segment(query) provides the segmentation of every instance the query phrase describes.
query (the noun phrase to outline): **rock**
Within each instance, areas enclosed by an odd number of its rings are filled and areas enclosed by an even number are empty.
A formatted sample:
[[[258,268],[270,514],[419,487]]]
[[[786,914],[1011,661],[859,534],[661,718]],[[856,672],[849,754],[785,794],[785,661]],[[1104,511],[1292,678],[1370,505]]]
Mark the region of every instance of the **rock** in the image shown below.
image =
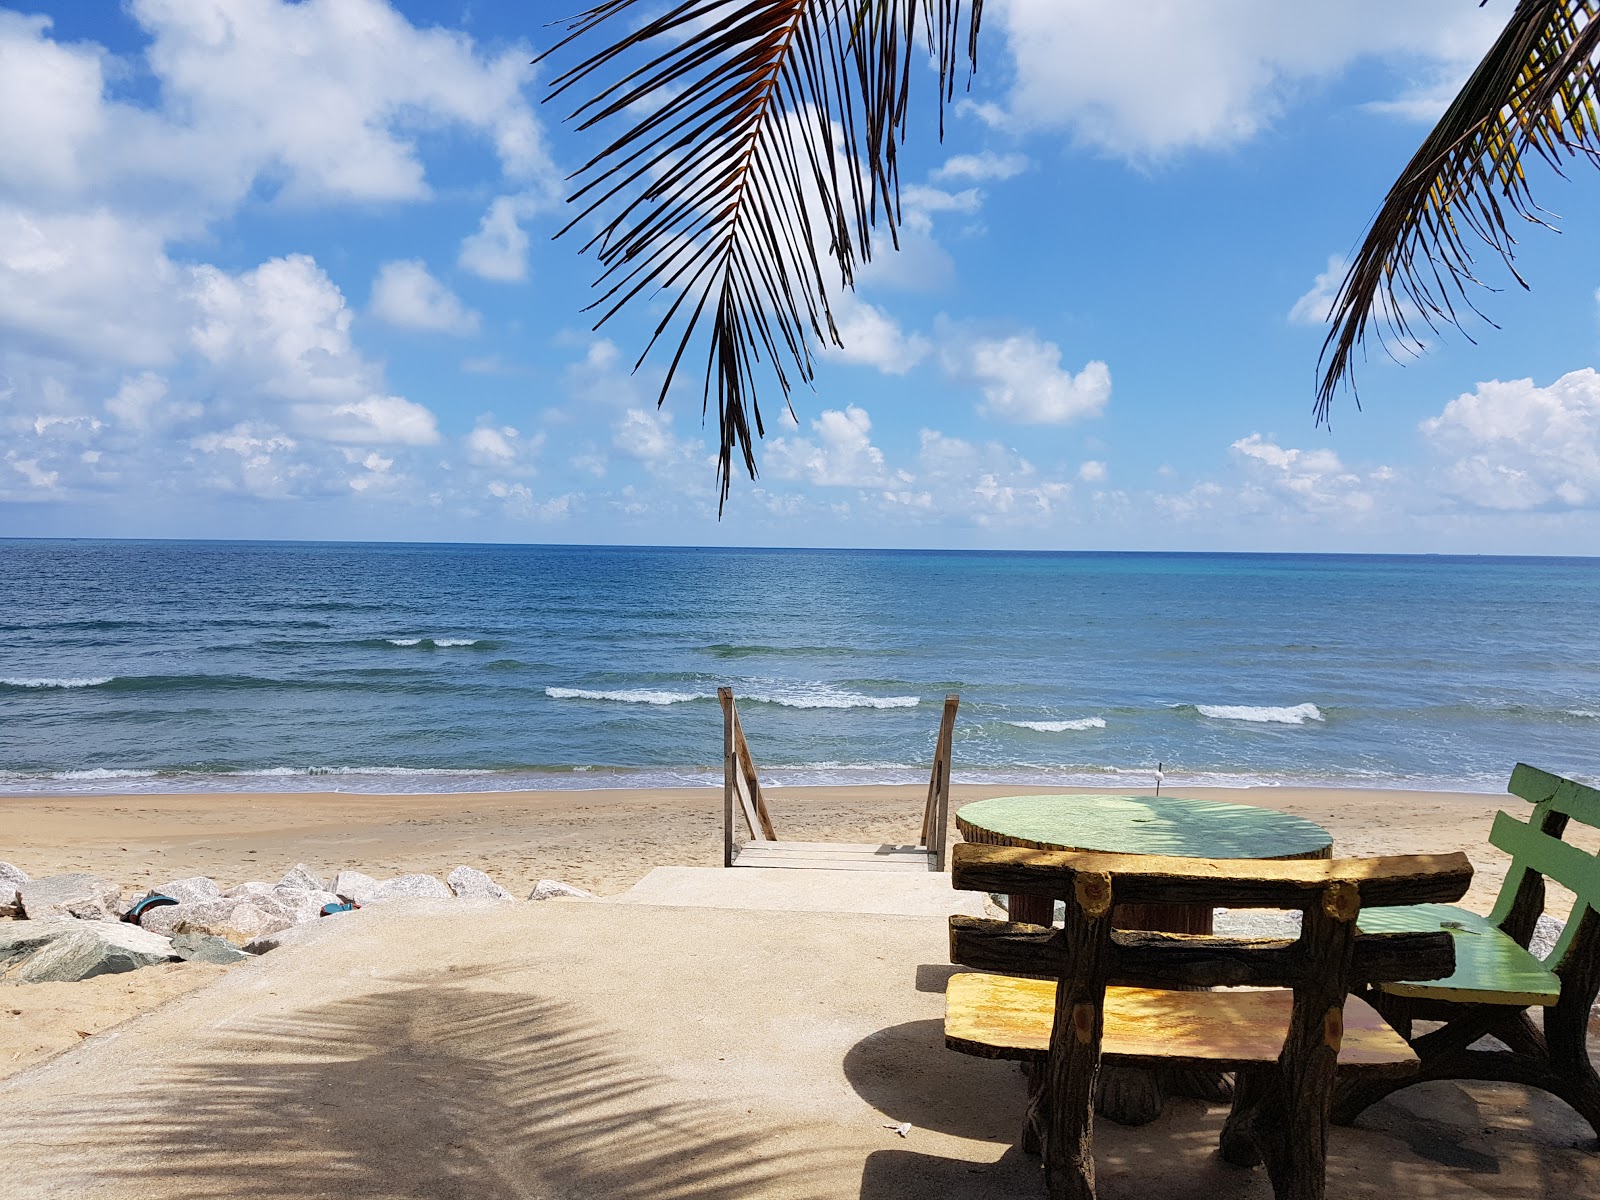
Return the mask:
[[[25,958],[57,938],[78,929],[82,923],[72,919],[56,919],[19,922],[0,928],[0,975],[10,965]]]
[[[175,934],[171,940],[173,951],[178,957],[186,961],[196,961],[226,965],[244,960],[251,957],[228,940],[210,935],[185,932]]]
[[[262,954],[277,949],[295,946],[309,945],[336,934],[346,920],[342,917],[301,924],[255,938],[244,944],[243,949],[250,954]]]
[[[296,924],[321,917],[323,906],[342,903],[339,896],[331,892],[319,890],[307,890],[279,885],[271,894],[273,899],[290,911]]]
[[[563,882],[545,879],[539,881],[528,897],[529,900],[546,900],[558,898],[581,898],[592,899],[597,898],[593,893]]]
[[[293,912],[275,898],[268,896],[221,897],[209,900],[162,907],[151,911],[143,922],[145,929],[168,936],[183,933],[214,935],[236,943],[245,943],[258,936],[286,928],[295,923]]]
[[[232,899],[270,896],[274,890],[274,885],[256,881],[237,884],[220,893],[222,897]]]
[[[298,864],[286,873],[276,886],[279,889],[292,889],[305,891],[324,892],[329,890],[327,883],[304,864]]]
[[[485,872],[462,864],[450,871],[446,880],[449,889],[456,897],[471,899],[515,900],[513,894],[493,881]]]
[[[77,873],[50,877],[25,883],[19,888],[22,913],[30,920],[71,917],[83,920],[117,922],[121,908],[121,890],[118,885],[92,874]]]
[[[127,924],[80,920],[76,927],[58,936],[23,960],[7,977],[7,983],[75,982],[105,974],[120,973],[173,960],[173,946],[169,939]]]
[[[194,902],[217,898],[221,893],[219,885],[209,877],[197,876],[167,882],[151,889],[152,893],[171,897],[180,902]]]
[[[9,863],[0,860],[0,917],[16,917],[21,913],[20,888],[30,882],[30,877],[20,869]]]
[[[364,905],[402,899],[450,899],[454,897],[449,887],[434,876],[423,874],[410,874],[380,883],[368,900],[357,902]]]
[[[380,887],[379,881],[358,871],[341,870],[334,880],[330,890],[346,901],[362,904],[367,903]]]

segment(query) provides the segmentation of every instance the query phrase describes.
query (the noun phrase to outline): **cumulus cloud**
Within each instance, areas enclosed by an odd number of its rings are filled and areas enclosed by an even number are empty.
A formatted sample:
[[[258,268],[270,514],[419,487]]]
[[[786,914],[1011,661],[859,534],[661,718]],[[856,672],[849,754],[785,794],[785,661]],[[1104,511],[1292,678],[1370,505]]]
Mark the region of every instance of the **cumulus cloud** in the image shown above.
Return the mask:
[[[1031,164],[1025,155],[1018,153],[999,154],[987,151],[976,154],[959,154],[948,158],[944,164],[933,172],[931,178],[937,181],[968,180],[978,182],[989,180],[1005,180],[1016,176],[1027,170]]]
[[[1061,424],[1102,414],[1111,395],[1111,375],[1106,363],[1092,359],[1077,373],[1061,367],[1061,347],[1027,332],[999,338],[986,337],[956,341],[944,351],[944,366],[953,377],[970,379],[980,386],[985,400],[981,411],[990,418],[1021,424]]]
[[[1450,495],[1467,507],[1489,510],[1586,509],[1600,508],[1600,374],[1590,367],[1568,373],[1542,388],[1529,379],[1481,382],[1475,391],[1453,399],[1438,416],[1421,422],[1421,433],[1443,460],[1439,482]]]
[[[1460,79],[1489,45],[1505,18],[1502,12],[1465,5],[1444,11],[1432,0],[1353,0],[1331,5],[1282,4],[1279,0],[1236,0],[1227,4],[1196,4],[1186,0],[1147,0],[1134,22],[1122,8],[1095,0],[1009,0],[998,14],[1016,65],[1016,80],[999,122],[1027,127],[1066,129],[1079,141],[1119,157],[1147,159],[1194,147],[1223,147],[1247,140],[1273,121],[1300,90],[1328,79],[1362,59],[1387,58],[1428,64],[1445,78]]]
[[[521,282],[527,278],[530,239],[519,220],[533,215],[534,207],[527,198],[519,196],[501,196],[493,200],[480,222],[479,229],[463,240],[458,259],[461,267],[485,279],[500,282]]]
[[[774,438],[766,450],[767,471],[779,479],[802,480],[818,486],[875,487],[890,481],[882,451],[871,442],[871,421],[867,412],[855,405],[842,410],[826,410],[810,424],[815,439],[793,436]]]
[[[352,315],[339,290],[309,255],[288,255],[235,277],[210,266],[195,269],[198,320],[192,330],[192,345],[217,373],[218,383],[236,406],[249,399],[286,402],[289,419],[303,431],[332,440],[428,444],[438,440],[437,424],[431,411],[402,397],[382,394],[379,371],[354,348],[349,333]]]
[[[917,523],[950,518],[975,525],[1036,524],[1049,520],[1072,495],[1071,483],[1044,475],[1021,455],[997,442],[977,443],[928,428],[920,431],[916,455],[904,466],[894,467],[872,439],[872,422],[866,410],[851,405],[843,410],[827,410],[811,423],[811,437],[788,435],[773,439],[766,457],[767,474],[773,479],[855,491],[858,503],[885,517]],[[770,512],[795,512],[804,503],[798,496],[765,491],[760,499]]]
[[[11,496],[27,465],[59,489],[211,487],[260,495],[379,493],[404,485],[401,454],[441,440],[434,412],[391,388],[353,340],[349,305],[327,271],[307,254],[286,253],[244,270],[192,258],[246,202],[276,204],[282,212],[335,205],[416,202],[430,197],[425,140],[445,132],[481,141],[496,155],[501,185],[534,203],[559,187],[539,122],[525,92],[531,71],[525,46],[486,50],[464,34],[415,26],[383,0],[132,0],[123,9],[137,26],[150,87],[123,88],[128,65],[94,43],[57,40],[48,18],[0,15],[0,247],[0,376],[7,390],[0,418],[13,460],[0,477],[0,494]],[[416,262],[387,265],[375,287],[374,313],[405,327],[469,333],[477,318]]]
[[[825,342],[822,350],[825,355],[847,363],[874,367],[887,374],[904,375],[925,358],[931,349],[929,341],[919,334],[907,334],[887,312],[847,290],[838,295],[833,307],[835,320],[843,343],[842,349]]]
[[[381,265],[373,285],[370,306],[374,316],[398,328],[429,332],[439,332],[465,336],[477,333],[480,322],[479,313],[467,309],[454,293],[432,275],[422,260],[395,260]]]
[[[492,418],[483,417],[463,440],[463,447],[468,462],[474,465],[504,471],[532,471],[532,461],[544,444],[545,436],[542,432],[529,436],[523,434],[513,426],[495,423]]]

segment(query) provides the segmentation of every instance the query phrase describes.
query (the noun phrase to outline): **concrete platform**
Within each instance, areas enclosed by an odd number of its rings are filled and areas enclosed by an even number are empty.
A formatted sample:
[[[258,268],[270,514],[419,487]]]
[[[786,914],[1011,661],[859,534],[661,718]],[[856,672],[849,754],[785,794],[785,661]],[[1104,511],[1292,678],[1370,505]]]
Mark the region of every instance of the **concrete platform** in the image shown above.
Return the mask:
[[[319,924],[314,939],[236,968],[214,984],[0,1084],[0,1194],[8,1200],[300,1200],[316,1197],[411,1200],[1043,1200],[1039,1167],[1011,1147],[1022,1116],[1023,1082],[1014,1065],[959,1056],[941,1045],[945,928],[936,918],[555,902],[470,908],[443,901],[371,909]],[[1360,1129],[1333,1131],[1328,1196],[1369,1199],[1600,1196],[1600,1165],[1584,1126],[1556,1100],[1501,1085],[1429,1084],[1373,1108]],[[1132,1131],[1101,1122],[1096,1132],[1101,1200],[1269,1200],[1264,1174],[1225,1166],[1213,1151],[1225,1110],[1179,1100],[1156,1124]]]
[[[955,913],[984,916],[984,895],[954,890],[948,873],[916,872],[871,872],[840,870],[794,870],[761,867],[717,868],[665,866],[655,868],[628,891],[610,899],[614,903],[793,912],[826,912],[913,916],[939,919]]]

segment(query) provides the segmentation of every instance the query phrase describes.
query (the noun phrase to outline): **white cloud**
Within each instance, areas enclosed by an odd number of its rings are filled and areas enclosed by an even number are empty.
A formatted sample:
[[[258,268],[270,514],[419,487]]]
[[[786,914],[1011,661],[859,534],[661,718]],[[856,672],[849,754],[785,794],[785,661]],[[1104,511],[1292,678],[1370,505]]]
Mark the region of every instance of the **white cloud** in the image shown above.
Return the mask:
[[[533,208],[526,198],[517,196],[500,196],[493,201],[481,220],[478,230],[463,240],[458,260],[461,267],[485,279],[500,282],[521,282],[527,278],[530,237],[520,224],[518,219],[533,215]]]
[[[1084,482],[1095,483],[1104,482],[1108,476],[1108,470],[1106,462],[1095,460],[1088,460],[1079,465],[1078,478]]]
[[[193,401],[176,401],[169,398],[167,379],[153,372],[144,372],[137,376],[124,379],[116,392],[105,401],[105,409],[119,424],[128,429],[144,431],[173,422],[198,418],[203,414],[203,406]]]
[[[853,405],[843,410],[826,410],[810,424],[816,440],[792,436],[774,438],[767,448],[765,458],[766,470],[778,479],[802,480],[817,486],[842,487],[876,487],[892,482],[882,451],[871,442],[871,419],[865,410]]]
[[[701,493],[710,480],[710,468],[701,443],[677,437],[672,428],[672,414],[664,408],[628,408],[613,427],[612,448],[627,458],[637,461],[659,479],[672,479],[679,488]]]
[[[1031,163],[1025,155],[1018,153],[997,154],[988,151],[977,154],[959,154],[951,157],[940,167],[933,172],[931,178],[936,181],[967,180],[978,182],[989,180],[1005,180],[1016,176],[1028,169]]]
[[[1314,326],[1325,325],[1329,318],[1331,308],[1348,268],[1348,261],[1343,255],[1330,255],[1325,270],[1316,276],[1311,288],[1296,300],[1288,314],[1288,319],[1291,323]]]
[[[397,449],[438,443],[435,414],[387,385],[382,368],[356,346],[345,296],[313,258],[292,252],[242,271],[192,259],[247,202],[280,208],[416,201],[431,195],[424,151],[441,133],[478,140],[497,155],[501,185],[534,206],[560,186],[528,96],[530,52],[518,45],[487,51],[464,34],[415,26],[384,0],[132,0],[123,8],[144,34],[135,68],[93,43],[54,41],[49,20],[0,11],[0,237],[0,423],[15,461],[0,481],[19,480],[24,461],[65,488],[222,489],[270,496],[393,492],[407,481]],[[415,271],[380,278],[374,309],[404,325],[468,332],[475,317],[429,275]]]
[[[1203,479],[1179,493],[1150,493],[1140,498],[1161,519],[1178,521],[1211,534],[1226,534],[1247,524],[1301,530],[1318,525],[1343,532],[1359,527],[1391,535],[1416,499],[1400,474],[1388,466],[1348,467],[1333,449],[1285,447],[1272,435],[1253,433],[1231,443],[1233,471],[1221,477]],[[1167,466],[1156,474],[1171,479],[1177,473]]]
[[[172,359],[182,327],[181,270],[167,258],[160,233],[102,208],[82,213],[35,213],[0,202],[0,333],[11,342],[54,357],[79,358],[128,366],[159,366]]]
[[[485,487],[486,492],[501,503],[505,512],[518,518],[540,522],[553,522],[569,517],[577,497],[571,494],[557,496],[541,501],[526,484],[501,480],[491,480]]]
[[[190,140],[242,175],[281,171],[286,192],[298,201],[331,198],[367,201],[417,199],[429,194],[414,134],[451,123],[474,129],[493,141],[506,174],[520,178],[550,170],[536,119],[521,89],[532,77],[526,49],[512,47],[491,58],[481,56],[468,36],[439,28],[419,29],[383,0],[135,0],[131,11],[154,39],[147,56]]]
[[[1111,394],[1111,375],[1106,363],[1092,359],[1076,374],[1061,368],[1061,350],[1056,343],[1042,340],[1030,332],[999,338],[956,339],[944,352],[945,369],[957,378],[970,378],[981,386],[985,402],[981,410],[987,417],[1022,424],[1059,424],[1102,414]]]
[[[1231,449],[1245,467],[1253,485],[1248,491],[1264,490],[1277,500],[1311,512],[1355,511],[1364,512],[1374,508],[1373,484],[1387,483],[1394,476],[1390,470],[1381,467],[1365,475],[1346,468],[1335,451],[1326,448],[1311,450],[1284,447],[1258,433],[1233,442]]]
[[[886,493],[884,499],[891,504],[909,504],[933,513],[956,516],[980,526],[1004,524],[1038,524],[1050,520],[1072,496],[1072,485],[1066,481],[1044,477],[1027,459],[997,442],[979,445],[926,428],[921,432],[914,486]]]
[[[1188,0],[1147,0],[1133,21],[1123,8],[1096,0],[1008,0],[998,13],[1018,69],[1004,122],[1026,127],[1067,129],[1077,140],[1119,157],[1144,160],[1187,148],[1228,146],[1250,138],[1278,116],[1299,91],[1326,80],[1364,58],[1389,58],[1457,78],[1484,52],[1505,19],[1503,12],[1466,5],[1443,7],[1435,0],[1347,0],[1338,4],[1286,4],[1278,0],[1234,0],[1221,4],[1198,4]]]
[[[496,425],[490,417],[484,417],[463,440],[463,448],[468,462],[476,466],[496,469],[500,471],[525,472],[532,471],[532,461],[544,444],[545,436],[542,432],[529,436],[523,435],[513,425]]]
[[[1467,507],[1489,510],[1592,509],[1600,506],[1600,373],[1588,367],[1562,376],[1542,388],[1529,379],[1485,382],[1447,404],[1439,416],[1421,422],[1420,431],[1444,460],[1440,481],[1446,491]]]
[[[290,254],[235,277],[209,266],[195,269],[198,320],[191,333],[193,346],[214,370],[224,397],[237,407],[249,399],[288,403],[289,418],[300,431],[335,441],[365,441],[428,444],[438,440],[437,424],[431,411],[402,397],[382,394],[380,372],[354,349],[349,334],[352,315],[339,290],[310,256]]]
[[[871,366],[887,374],[904,375],[925,357],[931,348],[927,339],[918,334],[907,335],[884,310],[863,300],[847,289],[836,298],[833,307],[835,322],[843,342],[842,349],[824,342],[823,354],[851,364]]]
[[[480,315],[466,308],[458,297],[430,273],[422,260],[389,261],[381,266],[373,285],[370,304],[373,314],[383,321],[402,329],[439,332],[466,336],[478,332]]]

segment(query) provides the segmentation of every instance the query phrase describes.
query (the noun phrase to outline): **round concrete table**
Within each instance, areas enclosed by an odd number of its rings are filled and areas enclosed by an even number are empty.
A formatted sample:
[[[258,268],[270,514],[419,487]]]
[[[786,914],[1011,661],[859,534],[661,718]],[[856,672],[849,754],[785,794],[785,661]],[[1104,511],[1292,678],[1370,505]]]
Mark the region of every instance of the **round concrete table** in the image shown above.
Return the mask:
[[[1332,837],[1316,823],[1286,813],[1250,805],[1170,797],[1111,795],[1027,795],[995,798],[966,804],[955,812],[956,827],[967,841],[1055,850],[1076,850],[1202,858],[1307,859],[1332,857]],[[1116,920],[1122,927],[1193,933],[1211,932],[1211,909],[1180,905],[1120,906]],[[1016,895],[1008,911],[1012,920],[1049,925],[1053,919],[1050,900]]]
[[[995,798],[966,804],[955,813],[957,827],[967,841],[1051,850],[1074,850],[1203,858],[1311,859],[1332,857],[1332,837],[1316,823],[1283,812],[1246,805],[1171,797],[1108,795],[1033,795]],[[1197,1068],[1169,1068],[1159,1072],[1133,1067],[1106,1067],[1101,1070],[1096,1106],[1101,1115],[1125,1125],[1141,1125],[1159,1117],[1168,1091],[1216,1102],[1231,1098],[1231,1082],[1218,1072]],[[1213,911],[1209,906],[1179,905],[1118,905],[1112,917],[1116,927],[1194,934],[1212,933]],[[1007,906],[1010,920],[1045,925],[1053,924],[1053,902],[1046,897],[1010,896]]]

